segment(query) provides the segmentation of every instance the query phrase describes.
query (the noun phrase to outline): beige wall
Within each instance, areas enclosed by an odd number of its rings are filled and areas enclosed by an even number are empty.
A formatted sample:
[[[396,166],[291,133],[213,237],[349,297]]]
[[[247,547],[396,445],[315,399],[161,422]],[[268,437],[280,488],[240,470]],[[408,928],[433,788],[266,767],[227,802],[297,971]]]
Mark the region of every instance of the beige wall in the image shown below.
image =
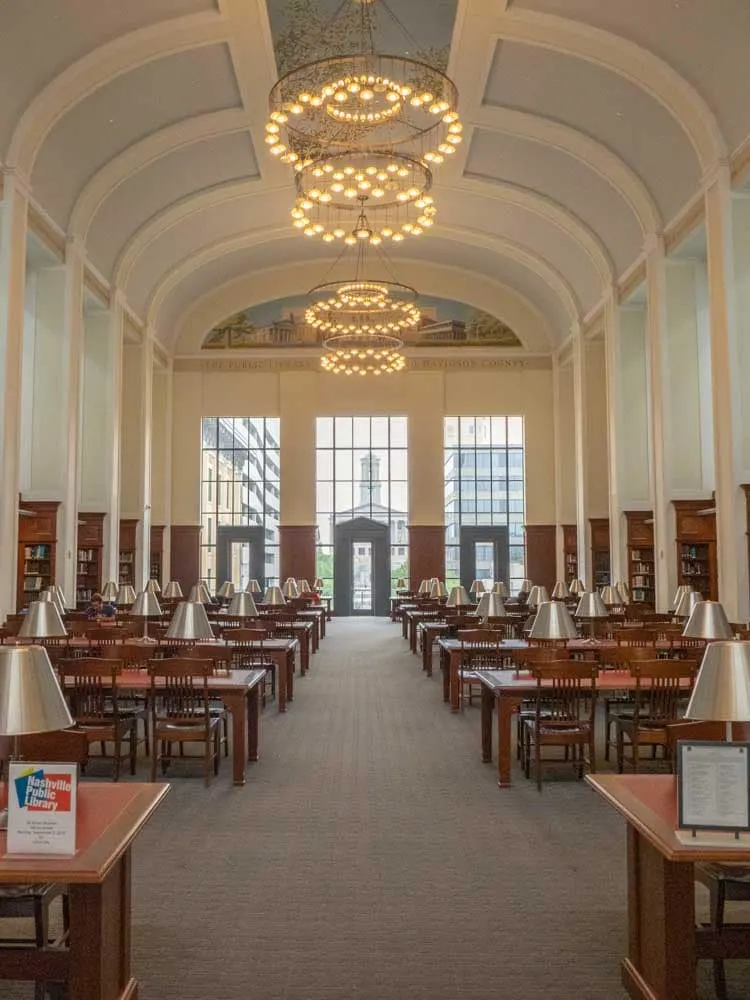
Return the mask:
[[[607,408],[606,379],[606,360],[604,339],[586,342],[585,349],[586,408],[586,437],[587,513],[589,518],[605,518],[609,516],[608,475]]]
[[[311,371],[268,373],[179,370],[178,362],[173,385],[172,520],[176,524],[198,524],[199,515],[200,421],[202,416],[277,416],[281,417],[282,453],[281,523],[287,524],[314,524],[315,515],[315,417],[324,415],[363,414],[407,415],[409,422],[410,524],[440,524],[443,519],[443,438],[442,419],[444,415],[495,414],[523,415],[526,422],[527,523],[555,523],[552,375],[551,369],[514,371],[416,372],[385,378],[340,378]]]
[[[620,410],[617,423],[619,440],[618,444],[619,480],[618,486],[621,508],[626,509],[647,509],[650,501],[649,478],[649,420],[648,375],[646,341],[646,312],[644,308],[621,308],[620,315]]]
[[[576,499],[575,436],[575,414],[573,368],[571,364],[559,367],[559,376],[558,444],[560,451],[560,460],[558,464],[558,474],[560,478],[560,524],[575,524],[577,520]]]

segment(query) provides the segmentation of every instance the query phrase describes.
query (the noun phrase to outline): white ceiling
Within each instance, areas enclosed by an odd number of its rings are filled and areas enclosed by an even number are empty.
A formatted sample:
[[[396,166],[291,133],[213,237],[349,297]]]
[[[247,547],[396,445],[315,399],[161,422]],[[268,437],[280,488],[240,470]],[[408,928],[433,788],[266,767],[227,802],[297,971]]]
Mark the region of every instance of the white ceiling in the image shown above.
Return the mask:
[[[750,5],[744,0],[513,0],[458,0],[448,68],[460,90],[467,140],[436,180],[437,225],[427,234],[393,249],[392,261],[449,297],[511,309],[523,344],[538,350],[542,332],[549,350],[566,338],[572,322],[594,309],[619,275],[637,261],[648,233],[663,229],[699,191],[702,177],[750,136]],[[83,239],[91,265],[124,292],[129,303],[170,351],[193,349],[196,317],[234,309],[238,293],[262,298],[268,290],[296,292],[314,278],[325,248],[290,229],[288,213],[293,198],[292,173],[268,156],[262,140],[268,90],[277,75],[266,0],[43,0],[0,0],[0,161],[29,180],[33,199],[66,234]],[[421,45],[439,38],[419,39],[416,0],[397,9]],[[452,20],[453,0],[441,0],[441,38]],[[282,0],[272,0],[276,28]],[[252,269],[266,276],[262,282],[250,281]]]

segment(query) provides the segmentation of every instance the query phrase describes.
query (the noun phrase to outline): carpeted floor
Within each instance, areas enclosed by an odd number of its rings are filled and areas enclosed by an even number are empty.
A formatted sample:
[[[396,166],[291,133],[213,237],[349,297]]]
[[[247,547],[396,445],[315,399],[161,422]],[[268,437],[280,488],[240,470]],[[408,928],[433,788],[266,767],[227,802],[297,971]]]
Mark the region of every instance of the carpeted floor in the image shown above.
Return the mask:
[[[626,950],[624,823],[584,783],[566,779],[549,782],[541,795],[519,773],[513,790],[497,790],[494,767],[479,762],[479,709],[452,716],[441,702],[439,673],[427,680],[394,626],[382,619],[334,620],[308,677],[297,681],[294,706],[282,717],[271,704],[262,719],[262,760],[251,768],[245,789],[233,789],[227,761],[211,789],[204,789],[198,770],[175,777],[167,800],[138,840],[135,851],[133,951],[142,1000],[532,1000],[620,1000],[619,962]],[[750,971],[746,962],[729,966],[730,986],[736,999],[750,995]],[[701,973],[701,1000],[713,997],[707,969]],[[31,994],[2,985],[0,996],[14,1000]]]

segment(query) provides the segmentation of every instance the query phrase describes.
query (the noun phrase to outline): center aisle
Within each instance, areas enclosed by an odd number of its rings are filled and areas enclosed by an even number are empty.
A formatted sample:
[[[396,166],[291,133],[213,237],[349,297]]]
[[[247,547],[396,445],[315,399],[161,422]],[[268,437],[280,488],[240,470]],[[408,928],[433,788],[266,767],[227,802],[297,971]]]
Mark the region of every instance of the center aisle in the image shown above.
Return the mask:
[[[453,717],[442,704],[439,677],[426,678],[393,624],[381,619],[340,619],[334,621],[308,676],[296,682],[294,704],[283,717],[270,705],[262,720],[262,760],[250,768],[245,789],[233,789],[223,777],[207,791],[197,778],[176,777],[171,794],[137,843],[135,861],[134,958],[144,1000],[222,998],[241,1000],[456,1000],[544,997],[548,1000],[601,1000],[620,997],[618,960],[625,950],[624,831],[616,816],[582,783],[558,781],[539,795],[531,783],[520,782],[509,794],[496,789],[494,767],[480,765],[478,708]]]

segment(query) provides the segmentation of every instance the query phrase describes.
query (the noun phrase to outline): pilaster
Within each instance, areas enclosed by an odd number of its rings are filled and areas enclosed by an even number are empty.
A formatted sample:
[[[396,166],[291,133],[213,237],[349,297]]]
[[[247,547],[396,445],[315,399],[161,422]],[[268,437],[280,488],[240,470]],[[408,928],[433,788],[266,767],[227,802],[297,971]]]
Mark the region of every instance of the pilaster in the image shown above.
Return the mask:
[[[573,377],[575,457],[577,546],[578,568],[579,576],[589,590],[593,587],[591,551],[588,544],[589,534],[587,492],[586,419],[587,414],[586,399],[585,347],[582,329],[577,323],[571,330]]]
[[[111,297],[109,318],[110,362],[110,409],[108,414],[110,447],[109,458],[110,477],[107,495],[107,516],[104,529],[103,582],[119,580],[119,549],[121,478],[122,388],[123,355],[125,328],[125,306],[123,293],[116,289]]]
[[[610,539],[611,580],[613,584],[626,580],[627,573],[625,568],[624,553],[622,506],[620,496],[620,462],[622,407],[620,388],[620,370],[621,366],[619,309],[615,287],[609,290],[605,303],[604,324],[608,450],[608,504]]]

